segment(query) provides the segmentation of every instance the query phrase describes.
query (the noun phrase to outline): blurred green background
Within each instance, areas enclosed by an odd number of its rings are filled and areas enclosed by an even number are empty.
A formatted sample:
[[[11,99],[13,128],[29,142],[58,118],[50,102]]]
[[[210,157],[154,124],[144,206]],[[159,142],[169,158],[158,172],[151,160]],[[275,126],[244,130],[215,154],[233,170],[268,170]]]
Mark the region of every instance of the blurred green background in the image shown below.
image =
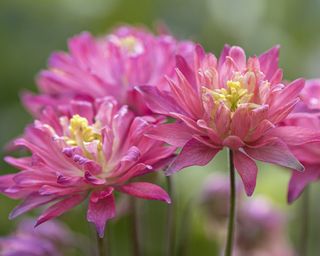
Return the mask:
[[[320,17],[320,0],[255,0],[220,0],[152,0],[133,1],[127,0],[57,0],[53,1],[39,0],[0,0],[0,81],[1,85],[0,102],[0,146],[3,147],[8,141],[22,132],[25,124],[32,120],[19,103],[19,93],[24,89],[35,90],[34,78],[39,70],[46,67],[46,60],[52,51],[66,48],[67,38],[86,29],[96,35],[106,33],[115,26],[124,23],[147,26],[152,29],[157,22],[165,23],[175,36],[200,42],[208,51],[212,51],[218,55],[225,43],[241,45],[249,55],[259,54],[276,44],[281,44],[280,66],[284,69],[285,78],[289,80],[299,77],[313,78],[320,75],[320,35],[319,31]],[[293,206],[286,206],[286,196],[289,171],[263,165],[258,178],[257,190],[253,197],[261,194],[269,198],[288,215],[290,241],[294,247],[298,244],[299,237],[298,232],[301,221],[298,214],[299,201]],[[178,192],[178,217],[182,217],[185,203],[196,197],[206,176],[210,173],[217,170],[225,171],[226,156],[223,152],[210,166],[192,171],[188,169],[174,177]],[[149,203],[139,202],[144,210],[143,227],[143,242],[146,255],[162,255],[164,216],[166,207],[160,203],[154,202]],[[201,221],[202,215],[197,209],[193,208],[190,227],[192,232],[187,255],[214,255],[215,246],[205,237]],[[110,239],[114,255],[130,255],[128,220],[124,217],[110,224]],[[311,250],[310,255],[319,255],[320,245],[317,241],[320,234],[320,223],[317,218],[320,214],[320,205],[317,199],[320,194],[319,185],[312,185],[311,201],[312,213],[310,217],[311,227],[309,243]],[[73,229],[84,234],[93,234],[85,220],[84,207],[62,216]],[[16,203],[0,196],[0,236],[9,233],[17,221],[8,221],[7,215]],[[0,167],[3,173],[13,171],[1,161]]]

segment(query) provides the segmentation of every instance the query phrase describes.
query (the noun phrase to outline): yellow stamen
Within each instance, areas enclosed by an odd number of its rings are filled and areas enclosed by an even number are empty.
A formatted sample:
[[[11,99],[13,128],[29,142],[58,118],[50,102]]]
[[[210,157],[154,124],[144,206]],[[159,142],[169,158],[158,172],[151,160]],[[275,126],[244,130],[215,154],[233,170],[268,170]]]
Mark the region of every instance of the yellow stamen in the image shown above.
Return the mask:
[[[80,145],[78,146],[83,145],[84,142],[91,142],[95,140],[98,140],[101,144],[101,136],[96,130],[95,132],[95,127],[89,125],[87,119],[76,114],[70,119],[69,130],[70,135],[68,140],[67,141],[68,144],[73,146]]]
[[[140,43],[137,38],[136,38],[133,36],[127,36],[125,37],[120,39],[119,41],[119,45],[129,53],[132,54],[136,54],[140,52],[141,51],[141,47]]]
[[[210,94],[211,94],[215,102],[215,103],[224,102],[228,108],[232,111],[235,111],[241,103],[245,103],[249,102],[252,96],[252,94],[247,92],[249,91],[243,87],[242,83],[240,81],[228,80],[226,86],[227,84],[227,88],[216,89],[214,90],[210,90]]]

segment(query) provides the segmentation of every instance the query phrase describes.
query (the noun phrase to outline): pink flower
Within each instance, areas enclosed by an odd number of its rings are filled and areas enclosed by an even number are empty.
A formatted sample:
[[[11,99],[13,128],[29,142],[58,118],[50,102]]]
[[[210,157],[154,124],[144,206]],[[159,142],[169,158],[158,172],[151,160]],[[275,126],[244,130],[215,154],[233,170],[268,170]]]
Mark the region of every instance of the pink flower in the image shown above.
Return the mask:
[[[182,146],[182,150],[166,173],[169,175],[191,165],[206,165],[222,148],[228,148],[232,150],[234,157],[234,164],[245,186],[247,195],[251,195],[254,191],[258,169],[255,160],[271,163],[297,170],[302,171],[303,167],[289,150],[288,144],[300,145],[318,139],[320,137],[295,127],[279,127],[279,123],[290,113],[299,100],[298,96],[304,85],[304,79],[298,79],[286,85],[282,81],[282,71],[278,67],[279,46],[277,46],[257,57],[252,57],[247,60],[244,51],[239,47],[230,47],[226,45],[218,61],[213,54],[206,54],[201,47],[197,46],[195,52],[194,64],[191,68],[183,57],[177,56],[177,82],[168,79],[170,90],[160,90],[159,88],[143,86],[137,89],[143,94],[149,108],[154,112],[175,118],[177,122],[173,124],[163,124],[149,132],[150,137],[167,142],[172,145]]]
[[[291,146],[291,150],[299,160],[305,167],[305,172],[301,173],[293,172],[289,183],[288,196],[288,202],[291,203],[298,198],[309,183],[317,181],[320,179],[320,142],[312,142],[314,143],[309,143],[299,146]],[[293,113],[283,122],[285,126],[292,125],[298,126],[302,129],[313,129],[319,133],[320,127],[320,80],[308,80],[301,94],[302,101],[297,105]]]
[[[164,201],[170,204],[170,199],[167,193],[159,186],[146,182],[132,182],[131,179],[156,170],[167,164],[176,148],[165,146],[161,142],[145,137],[144,133],[151,126],[159,122],[152,117],[134,117],[133,113],[129,111],[127,106],[118,107],[117,103],[109,98],[101,100],[97,100],[94,105],[81,101],[72,101],[69,115],[58,117],[52,108],[47,108],[44,112],[41,121],[36,121],[26,129],[24,137],[15,141],[16,146],[25,147],[31,151],[32,156],[19,158],[6,157],[6,161],[21,170],[16,174],[11,174],[0,177],[0,190],[9,197],[23,200],[23,202],[12,211],[10,218],[14,218],[34,208],[50,203],[52,205],[44,211],[37,221],[37,225],[62,214],[79,204],[90,194],[87,220],[94,223],[100,236],[103,237],[106,222],[115,216],[115,201],[113,192],[117,191],[137,197],[147,199]],[[97,109],[96,114],[93,109]]]
[[[53,255],[57,256],[62,255],[67,255],[71,247],[72,249],[79,247],[76,242],[70,230],[65,226],[61,223],[57,221],[53,221],[42,226],[36,229],[33,229],[32,219],[25,219],[20,223],[15,231],[11,234],[5,237],[0,237],[0,254],[3,256],[19,256],[23,255],[34,256],[48,256]]]
[[[238,227],[235,234],[235,245],[233,255],[237,256],[258,255],[263,255],[292,256],[294,253],[287,240],[285,214],[278,209],[266,199],[258,196],[250,200],[244,200],[242,193],[237,193],[237,223]],[[223,247],[225,241],[226,229],[228,218],[229,205],[228,202],[230,191],[229,179],[225,176],[215,174],[208,177],[202,189],[201,196],[201,205],[205,214],[205,228],[209,239],[215,239],[218,244]],[[242,191],[242,187],[240,183],[236,183],[238,191]]]
[[[107,96],[113,96],[119,103],[128,105],[139,114],[146,114],[148,111],[136,92],[133,91],[133,87],[137,85],[148,85],[157,86],[160,88],[167,86],[164,75],[172,76],[174,74],[175,60],[175,55],[178,53],[186,57],[191,54],[193,47],[192,42],[180,42],[171,36],[166,34],[155,36],[141,28],[127,27],[120,27],[107,36],[96,38],[85,32],[70,39],[68,43],[69,53],[61,52],[53,53],[49,60],[48,69],[41,72],[37,79],[37,84],[40,91],[40,95],[34,95],[31,93],[24,93],[23,100],[25,105],[36,117],[43,106],[50,105],[54,106],[58,105],[60,110],[63,112],[63,106],[71,99],[83,99],[90,100]]]

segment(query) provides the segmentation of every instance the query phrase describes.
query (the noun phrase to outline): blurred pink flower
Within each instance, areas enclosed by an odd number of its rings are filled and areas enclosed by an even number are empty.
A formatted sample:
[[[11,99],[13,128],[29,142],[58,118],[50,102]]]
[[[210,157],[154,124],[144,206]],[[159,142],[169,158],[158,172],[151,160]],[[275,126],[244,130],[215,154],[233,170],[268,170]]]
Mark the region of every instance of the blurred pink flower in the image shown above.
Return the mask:
[[[78,247],[75,240],[73,235],[68,228],[61,223],[57,221],[53,221],[42,226],[36,229],[33,228],[33,221],[29,219],[25,219],[20,223],[15,232],[5,237],[0,237],[0,254],[3,256],[50,256],[54,255],[57,256],[64,255],[72,248]]]
[[[286,230],[286,215],[278,209],[270,202],[266,198],[256,197],[249,200],[245,200],[242,193],[237,193],[237,218],[236,241],[235,247],[233,252],[235,256],[256,256],[260,255],[287,256],[293,256],[294,253],[288,241]],[[201,205],[204,211],[206,217],[205,226],[209,239],[215,239],[222,248],[225,241],[225,235],[228,219],[228,214],[229,206],[228,202],[230,190],[229,179],[225,176],[218,175],[214,174],[207,178],[201,193]],[[241,184],[237,183],[237,188],[242,190]]]
[[[241,177],[248,195],[252,195],[256,183],[257,169],[256,160],[272,163],[302,172],[303,167],[289,150],[288,144],[300,145],[319,138],[309,131],[294,127],[279,127],[279,123],[290,113],[299,100],[299,94],[304,85],[304,79],[298,79],[286,85],[282,82],[282,71],[278,67],[279,46],[277,46],[257,57],[252,57],[247,60],[244,51],[239,47],[225,46],[218,61],[213,54],[206,54],[201,47],[197,46],[195,50],[194,67],[190,66],[182,56],[177,56],[177,83],[168,78],[169,90],[143,86],[136,89],[143,94],[149,108],[154,112],[175,118],[177,122],[173,124],[163,124],[147,133],[150,137],[164,141],[170,144],[184,147],[167,172],[168,175],[192,165],[205,165],[221,150],[226,147],[232,150],[234,155],[234,164]]]
[[[85,32],[70,39],[68,43],[69,52],[59,52],[53,53],[49,60],[48,69],[41,72],[37,79],[37,84],[40,91],[39,96],[28,92],[23,95],[23,101],[25,105],[36,117],[42,107],[48,105],[56,106],[58,102],[59,109],[63,112],[63,105],[71,99],[81,99],[92,100],[106,96],[113,96],[119,103],[128,105],[135,111],[140,114],[145,114],[149,112],[137,93],[132,88],[137,85],[149,85],[156,86],[160,88],[168,86],[163,75],[173,76],[175,64],[175,55],[180,54],[188,58],[194,48],[193,43],[185,41],[180,42],[168,34],[164,34],[156,36],[141,28],[129,27],[119,27],[110,34],[99,38],[95,38],[87,32]]]
[[[291,203],[299,197],[307,185],[312,182],[320,180],[320,142],[314,142],[298,146],[291,146],[291,150],[294,154],[305,167],[305,171],[302,173],[293,172],[289,183],[288,194],[288,202]],[[297,105],[294,111],[283,123],[290,126],[294,125],[303,128],[316,130],[319,134],[320,128],[320,80],[309,80],[301,93],[301,97],[302,101]]]
[[[161,142],[145,137],[144,134],[150,125],[155,125],[158,121],[152,117],[135,117],[133,113],[129,111],[127,106],[119,107],[113,99],[106,98],[98,101],[93,105],[82,101],[72,101],[69,115],[58,117],[52,108],[48,108],[44,111],[41,121],[36,121],[26,129],[24,136],[15,141],[16,146],[23,146],[31,151],[32,156],[19,158],[6,157],[6,161],[21,170],[16,174],[11,174],[0,177],[0,190],[9,197],[17,199],[23,199],[23,202],[12,211],[10,218],[13,218],[32,209],[45,204],[51,204],[37,220],[37,225],[62,214],[79,204],[90,194],[89,205],[87,213],[87,220],[94,223],[100,236],[103,237],[106,222],[115,216],[115,205],[113,192],[117,191],[145,199],[158,200],[170,203],[170,199],[167,193],[159,186],[146,182],[131,182],[130,179],[156,170],[167,164],[176,148],[165,146]],[[95,115],[93,109],[97,109]]]

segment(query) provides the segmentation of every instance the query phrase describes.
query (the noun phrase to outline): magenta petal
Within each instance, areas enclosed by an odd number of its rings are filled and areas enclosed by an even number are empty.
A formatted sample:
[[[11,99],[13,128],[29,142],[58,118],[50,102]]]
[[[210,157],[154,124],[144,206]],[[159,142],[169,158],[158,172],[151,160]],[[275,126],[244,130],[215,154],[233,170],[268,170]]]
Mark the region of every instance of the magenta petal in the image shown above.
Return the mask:
[[[112,193],[113,189],[109,187],[104,191],[96,191],[92,193],[90,198],[89,205],[87,213],[87,220],[95,224],[97,232],[102,239],[104,235],[105,228],[107,221],[115,216],[115,202],[114,197]]]
[[[320,134],[319,132],[312,129],[302,127],[298,126],[283,126],[281,127],[277,127],[273,129],[272,128],[268,134],[268,135],[280,138],[282,140],[287,144],[296,146],[305,144],[306,143],[316,142],[320,142]]]
[[[78,114],[79,115],[82,117],[85,117],[90,123],[93,121],[94,113],[93,107],[91,103],[86,101],[74,101],[74,100],[70,102],[71,106],[71,114],[74,115]]]
[[[262,72],[266,75],[266,79],[270,81],[274,76],[278,69],[279,55],[279,51],[280,47],[281,46],[277,45],[275,46],[259,56],[260,67]]]
[[[35,226],[37,226],[51,219],[59,216],[68,211],[79,204],[84,200],[85,196],[80,194],[77,194],[72,196],[58,202],[46,209],[42,215],[38,218]]]
[[[161,124],[147,131],[146,136],[157,140],[163,141],[171,145],[178,146],[183,146],[187,141],[191,139],[192,135],[191,133],[191,129],[189,128],[185,125],[177,123],[172,123],[174,124]]]
[[[119,187],[116,189],[124,193],[130,194],[130,195],[141,198],[151,200],[158,200],[163,201],[167,203],[171,203],[170,197],[169,196],[166,191],[159,186],[157,185],[146,182],[135,182],[127,184],[126,184]]]
[[[13,209],[9,216],[9,219],[13,219],[22,214],[33,209],[45,204],[53,201],[57,199],[57,195],[42,196],[37,193],[35,193],[30,195],[22,202],[22,203]]]
[[[234,163],[235,167],[239,174],[243,182],[245,189],[247,195],[250,196],[253,194],[256,184],[257,172],[258,171],[257,166],[254,160],[244,153],[243,153],[239,151],[233,151],[234,153]]]
[[[186,167],[192,166],[195,165],[199,166],[203,166],[209,163],[213,158],[221,149],[213,148],[210,147],[201,143],[198,140],[192,139],[188,141],[172,164],[166,172],[166,175],[170,175]]]
[[[170,112],[184,113],[184,111],[176,104],[175,100],[171,97],[169,93],[164,91],[160,91],[156,88],[151,86],[142,86],[134,88],[143,95],[146,102],[146,104],[153,112],[161,114],[167,114]]]
[[[320,177],[320,170],[319,166],[313,165],[305,165],[305,171],[303,172],[299,172],[293,171],[292,174],[291,178],[289,182],[288,193],[288,203],[291,203],[295,201],[302,193],[306,186],[310,183],[319,179]]]
[[[266,144],[260,147],[254,148],[246,147],[244,148],[246,153],[251,157],[257,160],[261,161],[275,164],[292,169],[300,171],[301,171],[305,170],[303,166],[290,151],[286,144],[279,139],[274,138],[276,139],[271,140]]]
[[[240,71],[244,70],[246,65],[246,56],[244,51],[241,47],[235,46],[234,46],[230,48],[229,52],[229,56],[233,59],[237,66]]]

